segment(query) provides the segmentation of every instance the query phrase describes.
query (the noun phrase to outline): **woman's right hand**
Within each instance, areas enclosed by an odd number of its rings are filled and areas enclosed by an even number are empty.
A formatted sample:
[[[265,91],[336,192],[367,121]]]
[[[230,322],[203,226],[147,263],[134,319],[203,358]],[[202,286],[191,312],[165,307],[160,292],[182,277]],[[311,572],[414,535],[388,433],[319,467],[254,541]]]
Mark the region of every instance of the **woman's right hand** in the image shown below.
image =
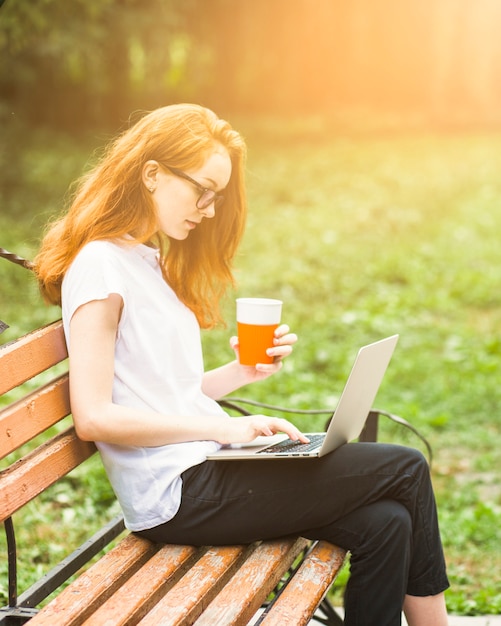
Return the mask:
[[[294,441],[300,441],[307,444],[310,440],[293,424],[286,419],[261,415],[252,415],[248,416],[234,418],[230,417],[226,420],[220,436],[217,441],[222,444],[245,443],[249,442],[259,436],[270,436],[281,432],[287,434],[290,439]]]

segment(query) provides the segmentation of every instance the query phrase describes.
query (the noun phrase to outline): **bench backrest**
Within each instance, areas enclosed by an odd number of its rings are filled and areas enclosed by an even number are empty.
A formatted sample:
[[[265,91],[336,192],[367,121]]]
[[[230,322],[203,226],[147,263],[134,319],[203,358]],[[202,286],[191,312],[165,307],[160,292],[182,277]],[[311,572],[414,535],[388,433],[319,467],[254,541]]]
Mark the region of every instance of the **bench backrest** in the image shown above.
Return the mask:
[[[91,456],[96,450],[93,443],[83,442],[77,438],[72,426],[63,432],[53,433],[52,427],[70,414],[68,371],[63,372],[45,383],[35,384],[35,388],[19,399],[0,409],[0,461],[37,437],[41,439],[36,447],[8,465],[0,473],[0,521],[4,521],[47,488]],[[67,351],[61,321],[52,323],[0,348],[0,395],[11,392],[33,378],[67,359]]]

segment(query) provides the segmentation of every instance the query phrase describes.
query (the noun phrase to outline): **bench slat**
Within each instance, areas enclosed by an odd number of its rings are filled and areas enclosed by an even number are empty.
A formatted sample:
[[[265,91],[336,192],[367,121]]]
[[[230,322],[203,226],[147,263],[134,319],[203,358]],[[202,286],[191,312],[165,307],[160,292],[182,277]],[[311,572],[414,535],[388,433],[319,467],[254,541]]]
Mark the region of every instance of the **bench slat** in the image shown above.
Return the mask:
[[[69,374],[65,374],[30,394],[21,400],[10,405],[0,412],[0,460],[51,426],[70,413],[69,390]]]
[[[54,483],[88,458],[97,450],[92,442],[83,442],[76,437],[75,430],[71,427],[53,438],[0,473],[1,488],[0,493],[0,521],[3,521]]]
[[[30,626],[79,626],[128,579],[157,551],[158,547],[147,540],[128,534],[120,543],[107,553],[60,593],[54,600],[40,611],[30,622]]]
[[[165,545],[155,554],[98,609],[82,626],[120,626],[135,623],[145,615],[155,604],[168,588],[172,587],[193,563],[199,550],[191,546],[171,545]]]
[[[319,541],[301,564],[296,573],[277,599],[270,611],[259,623],[263,626],[304,626],[309,623],[311,616],[319,605],[336,577],[343,564],[346,553],[343,549],[324,541]]]
[[[220,590],[238,566],[245,554],[249,550],[249,546],[225,546],[217,548],[210,547],[169,592],[165,594],[146,617],[138,623],[142,626],[159,626],[167,623],[171,626],[182,626],[193,623],[195,619],[203,609]]]
[[[58,321],[34,331],[15,341],[5,345],[0,350],[0,396],[49,368],[67,358],[67,352],[62,323]]]
[[[309,543],[305,538],[288,538],[261,543],[240,567],[233,577],[195,623],[198,626],[212,626],[216,624],[234,625],[245,624],[252,618],[300,553]],[[166,620],[164,624],[171,623]]]

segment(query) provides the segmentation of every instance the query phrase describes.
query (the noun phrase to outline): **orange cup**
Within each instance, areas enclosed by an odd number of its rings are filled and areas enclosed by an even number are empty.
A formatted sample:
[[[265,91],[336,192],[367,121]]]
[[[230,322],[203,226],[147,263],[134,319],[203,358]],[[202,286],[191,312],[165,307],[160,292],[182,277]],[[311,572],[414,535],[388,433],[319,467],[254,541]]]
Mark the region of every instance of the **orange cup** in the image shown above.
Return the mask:
[[[236,301],[240,364],[254,366],[258,363],[272,363],[274,359],[266,354],[266,350],[273,346],[274,331],[280,323],[282,304],[280,300],[261,298],[238,298]]]

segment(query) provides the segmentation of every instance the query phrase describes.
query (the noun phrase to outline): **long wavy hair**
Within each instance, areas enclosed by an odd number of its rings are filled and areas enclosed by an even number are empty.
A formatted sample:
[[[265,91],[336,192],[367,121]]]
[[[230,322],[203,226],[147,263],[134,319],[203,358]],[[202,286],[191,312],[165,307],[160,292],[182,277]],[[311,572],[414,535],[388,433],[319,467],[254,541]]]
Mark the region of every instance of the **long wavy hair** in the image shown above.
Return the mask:
[[[244,175],[246,148],[242,137],[225,121],[219,118],[209,109],[194,104],[178,104],[160,108],[147,114],[108,146],[99,162],[79,180],[69,209],[62,217],[50,225],[34,263],[34,268],[42,294],[52,304],[61,304],[61,284],[65,274],[76,255],[88,242],[96,240],[113,240],[128,245],[140,243],[152,244],[160,249],[160,261],[164,277],[180,299],[194,312],[202,328],[209,328],[221,322],[219,305],[221,298],[233,283],[232,262],[243,233],[246,214]],[[183,170],[201,167],[210,154],[222,145],[230,156],[232,167],[231,177],[224,192],[225,200],[212,219],[206,220],[184,240],[179,241],[159,233],[154,201],[142,181],[142,168],[147,161],[155,160]]]

